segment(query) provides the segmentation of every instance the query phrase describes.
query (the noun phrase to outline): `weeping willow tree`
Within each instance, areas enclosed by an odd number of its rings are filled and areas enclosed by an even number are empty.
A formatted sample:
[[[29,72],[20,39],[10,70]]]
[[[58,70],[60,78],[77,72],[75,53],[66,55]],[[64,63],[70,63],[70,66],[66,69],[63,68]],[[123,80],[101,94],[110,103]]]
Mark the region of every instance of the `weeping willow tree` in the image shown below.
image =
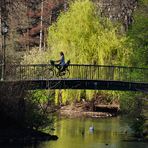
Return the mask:
[[[117,35],[118,29],[116,25],[116,28],[109,19],[101,17],[95,7],[94,3],[88,0],[78,0],[71,3],[68,11],[62,13],[58,18],[57,22],[52,25],[49,29],[48,33],[48,45],[50,49],[48,52],[50,52],[51,58],[55,59],[59,56],[59,52],[62,51],[65,53],[67,59],[70,59],[72,63],[85,64],[93,64],[93,63],[105,65],[127,64],[130,58],[131,50],[127,48],[123,48],[125,40],[125,37]],[[75,98],[76,96],[79,97],[82,91],[75,91],[65,90],[62,93],[64,103],[67,99],[72,100],[71,97]],[[91,99],[95,91],[86,91],[86,98]]]
[[[128,51],[121,51],[123,50],[122,46],[122,42],[124,42],[124,38],[119,37],[116,32],[117,32],[117,27],[114,27],[110,20],[109,19],[100,17],[96,10],[95,6],[91,1],[87,0],[78,0],[71,4],[69,9],[66,13],[62,13],[59,17],[56,23],[52,25],[49,29],[48,42],[49,47],[51,48],[50,51],[51,52],[53,57],[57,57],[58,56],[60,51],[64,51],[64,52],[69,59],[71,59],[72,63],[84,64],[88,63],[93,64],[94,60],[98,64],[119,64],[119,57],[121,60],[121,55],[123,55],[122,53],[127,54],[130,52]]]

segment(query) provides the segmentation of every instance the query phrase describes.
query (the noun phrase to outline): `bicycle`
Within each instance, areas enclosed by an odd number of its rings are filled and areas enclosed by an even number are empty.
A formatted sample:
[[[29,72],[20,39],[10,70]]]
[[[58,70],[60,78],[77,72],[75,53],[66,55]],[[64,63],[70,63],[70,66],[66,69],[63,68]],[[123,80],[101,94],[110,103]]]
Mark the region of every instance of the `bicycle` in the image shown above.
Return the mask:
[[[51,60],[50,61],[51,66],[50,66],[46,68],[45,69],[43,72],[43,74],[47,80],[48,79],[59,77],[58,78],[60,77],[61,78],[68,78],[70,76],[70,72],[68,68],[70,64],[70,60],[68,60],[66,64],[62,67],[58,64],[55,64],[55,62]]]

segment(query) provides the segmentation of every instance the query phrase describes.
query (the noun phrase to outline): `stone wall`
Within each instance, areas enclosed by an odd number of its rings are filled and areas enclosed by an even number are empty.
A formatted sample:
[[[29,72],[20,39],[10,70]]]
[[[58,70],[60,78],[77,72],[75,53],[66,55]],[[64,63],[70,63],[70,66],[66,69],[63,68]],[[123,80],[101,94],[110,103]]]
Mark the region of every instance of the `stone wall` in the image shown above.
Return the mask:
[[[104,16],[104,15],[111,19],[111,20],[115,21],[119,21],[124,25],[125,29],[126,30],[127,30],[129,25],[132,23],[133,19],[132,14],[135,9],[137,5],[137,0],[93,0],[97,5],[100,10],[102,15]]]

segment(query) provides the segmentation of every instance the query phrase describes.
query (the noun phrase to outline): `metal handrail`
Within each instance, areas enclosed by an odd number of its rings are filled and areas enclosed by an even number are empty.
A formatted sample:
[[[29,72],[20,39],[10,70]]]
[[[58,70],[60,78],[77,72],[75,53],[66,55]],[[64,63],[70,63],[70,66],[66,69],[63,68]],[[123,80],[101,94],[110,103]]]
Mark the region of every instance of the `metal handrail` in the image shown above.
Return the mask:
[[[93,66],[105,67],[109,67],[122,68],[129,68],[140,69],[144,69],[148,70],[148,68],[144,67],[129,66],[125,66],[113,65],[99,65],[85,64],[71,64],[68,66],[91,66],[95,67]],[[6,65],[20,66],[51,66],[51,64],[9,64],[9,63]],[[2,65],[1,63],[0,65]]]

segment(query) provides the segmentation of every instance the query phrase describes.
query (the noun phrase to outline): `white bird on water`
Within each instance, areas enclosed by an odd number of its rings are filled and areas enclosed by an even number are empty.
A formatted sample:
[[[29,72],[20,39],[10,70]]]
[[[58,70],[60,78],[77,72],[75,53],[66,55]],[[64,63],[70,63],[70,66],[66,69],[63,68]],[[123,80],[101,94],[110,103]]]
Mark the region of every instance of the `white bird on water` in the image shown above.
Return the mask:
[[[89,131],[92,132],[94,131],[94,126],[93,125],[89,127]]]

